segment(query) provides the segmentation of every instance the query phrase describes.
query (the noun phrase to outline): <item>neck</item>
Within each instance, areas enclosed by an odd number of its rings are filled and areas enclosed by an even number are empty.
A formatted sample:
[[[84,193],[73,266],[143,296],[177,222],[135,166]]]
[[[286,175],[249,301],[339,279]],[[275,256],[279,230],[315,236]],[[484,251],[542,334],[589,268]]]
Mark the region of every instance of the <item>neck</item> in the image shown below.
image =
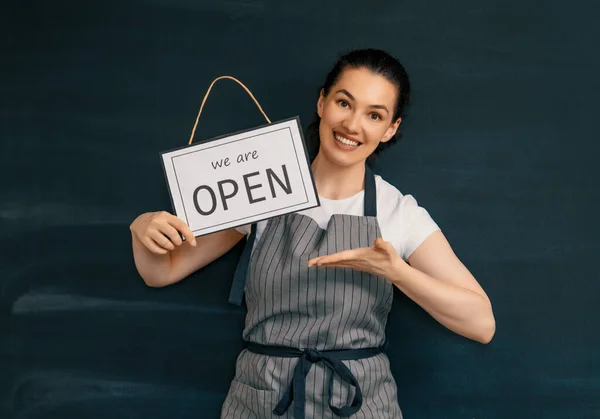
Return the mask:
[[[318,194],[325,199],[338,200],[350,197],[358,193],[364,189],[365,166],[364,162],[359,162],[351,166],[344,167],[333,164],[326,159],[320,152],[313,161],[312,166],[312,171]]]

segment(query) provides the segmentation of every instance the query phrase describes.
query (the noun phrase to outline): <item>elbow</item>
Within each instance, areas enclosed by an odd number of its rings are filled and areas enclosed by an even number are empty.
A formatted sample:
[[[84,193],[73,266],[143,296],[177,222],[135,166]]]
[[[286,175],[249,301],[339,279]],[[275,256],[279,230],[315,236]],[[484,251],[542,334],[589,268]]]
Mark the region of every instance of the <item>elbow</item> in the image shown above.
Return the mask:
[[[144,280],[145,285],[151,288],[162,288],[166,286],[168,284],[164,283],[158,282],[153,282]]]
[[[492,340],[495,334],[496,330],[496,325],[495,318],[490,300],[485,295],[486,304],[479,317],[476,336],[474,339],[478,342],[482,344],[489,344]]]
[[[147,276],[141,276],[146,286],[150,287],[151,288],[162,288],[170,284],[170,280],[162,280],[155,278],[154,278]]]
[[[489,344],[492,340],[495,334],[496,328],[496,324],[493,315],[481,325],[478,335],[475,338],[476,341],[483,344]]]
[[[143,281],[145,285],[151,288],[162,288],[174,282],[172,278],[170,273],[160,272],[160,270],[154,270],[150,267],[141,267],[136,263],[137,272],[139,276]]]
[[[166,274],[157,274],[153,272],[146,275],[141,275],[142,278],[147,286],[153,288],[161,288],[169,286],[182,280],[185,277],[172,272],[172,271]]]

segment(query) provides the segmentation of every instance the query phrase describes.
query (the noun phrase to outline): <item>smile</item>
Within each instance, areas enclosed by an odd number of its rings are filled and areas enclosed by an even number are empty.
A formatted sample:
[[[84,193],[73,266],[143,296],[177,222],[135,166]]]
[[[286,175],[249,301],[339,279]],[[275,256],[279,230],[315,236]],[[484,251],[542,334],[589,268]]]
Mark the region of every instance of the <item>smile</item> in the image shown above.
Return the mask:
[[[339,142],[345,145],[354,147],[358,147],[361,143],[357,141],[351,140],[335,132],[334,133],[334,138]]]

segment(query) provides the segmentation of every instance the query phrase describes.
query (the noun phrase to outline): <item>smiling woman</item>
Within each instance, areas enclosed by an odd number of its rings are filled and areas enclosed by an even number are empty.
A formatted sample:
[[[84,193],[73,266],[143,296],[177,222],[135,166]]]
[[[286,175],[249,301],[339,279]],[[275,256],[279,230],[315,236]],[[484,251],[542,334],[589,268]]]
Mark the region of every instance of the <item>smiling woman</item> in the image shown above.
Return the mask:
[[[335,91],[329,92],[322,90],[317,105],[317,112],[320,119],[319,129],[320,151],[318,158],[326,158],[343,167],[350,166],[367,159],[377,148],[381,143],[385,143],[393,138],[401,122],[401,117],[394,118],[395,114],[390,111],[395,109],[395,104],[397,100],[397,88],[384,77],[366,68],[349,68],[342,73],[335,84]],[[339,150],[345,151],[340,154]]]
[[[393,287],[397,287],[445,327],[461,335],[483,343],[489,343],[496,329],[490,301],[476,280],[456,256],[436,223],[411,195],[406,195],[371,171],[366,163],[371,156],[396,137],[410,93],[408,77],[402,65],[387,53],[377,50],[358,50],[343,56],[328,75],[317,100],[317,117],[310,131],[319,142],[319,149],[311,167],[321,206],[199,238],[197,246],[187,226],[168,213],[144,214],[132,223],[133,247],[136,264],[148,285],[163,286],[178,281],[225,253],[244,236],[248,237],[232,286],[230,301],[240,305],[244,295],[248,312],[242,335],[247,345],[237,359],[235,374],[222,408],[222,418],[261,417],[328,418],[352,416],[402,418],[396,386],[384,348],[386,326],[393,299]],[[189,239],[183,244],[177,231]]]
[[[328,75],[320,91],[320,102],[325,99],[331,99],[349,112],[357,113],[362,112],[363,117],[382,123],[387,122],[394,131],[390,138],[380,137],[381,141],[373,152],[367,156],[367,162],[377,154],[400,138],[399,126],[402,121],[407,106],[410,102],[411,87],[408,75],[404,67],[395,59],[384,52],[379,50],[368,49],[364,50],[353,51],[340,58]],[[326,128],[321,124],[322,110],[319,107],[308,129],[308,137],[313,146],[318,146],[319,140],[328,134],[321,131]],[[356,91],[362,87],[371,89],[377,87],[383,90]],[[344,137],[356,142],[361,140],[350,135]],[[375,84],[370,83],[368,78],[379,78]],[[365,103],[357,102],[357,97],[363,99]],[[343,133],[338,133],[338,137],[343,137]],[[338,86],[332,91],[334,85]],[[340,83],[341,78],[345,79]]]

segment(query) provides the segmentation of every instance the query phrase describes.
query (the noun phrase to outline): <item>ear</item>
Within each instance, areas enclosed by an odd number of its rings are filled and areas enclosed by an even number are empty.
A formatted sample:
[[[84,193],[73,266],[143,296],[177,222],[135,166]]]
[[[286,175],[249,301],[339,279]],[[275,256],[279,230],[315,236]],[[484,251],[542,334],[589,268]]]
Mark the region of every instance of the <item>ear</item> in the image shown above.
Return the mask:
[[[383,139],[382,137],[381,142],[386,142],[390,140],[396,133],[403,119],[399,118],[389,126],[384,134]]]
[[[320,118],[322,118],[324,103],[325,98],[323,89],[321,89],[319,97],[317,104],[317,113]]]

